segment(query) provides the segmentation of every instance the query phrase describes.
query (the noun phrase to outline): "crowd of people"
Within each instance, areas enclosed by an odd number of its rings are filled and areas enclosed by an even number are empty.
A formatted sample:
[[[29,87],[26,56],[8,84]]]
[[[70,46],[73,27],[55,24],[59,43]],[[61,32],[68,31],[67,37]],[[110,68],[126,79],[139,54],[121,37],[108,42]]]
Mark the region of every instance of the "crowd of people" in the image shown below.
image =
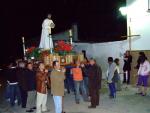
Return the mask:
[[[110,98],[116,98],[116,91],[121,91],[122,89],[122,83],[125,84],[129,85],[131,81],[130,82],[131,74],[131,69],[132,57],[130,53],[130,51],[126,51],[126,53],[124,55],[124,59],[123,72],[121,72],[120,66],[120,62],[118,58],[117,57],[114,61],[112,57],[110,57],[108,58],[108,62],[107,77],[107,82],[109,87],[110,93]],[[139,56],[137,60],[137,65],[133,68],[136,69],[137,69],[137,78],[138,76],[137,82],[138,92],[136,94],[143,96],[146,96],[147,94],[148,80],[150,73],[150,64],[144,52],[139,52]],[[123,81],[121,81],[121,77],[123,73]]]
[[[100,92],[102,80],[102,72],[101,67],[97,64],[95,59],[91,58],[91,59],[81,62],[77,60],[73,66],[61,66],[58,61],[53,61],[53,68],[46,68],[43,62],[37,61],[39,62],[27,61],[19,61],[15,63],[10,62],[5,71],[5,75],[7,80],[7,85],[6,89],[5,98],[9,101],[12,108],[16,103],[22,107],[26,109],[26,112],[33,112],[35,109],[37,113],[39,113],[51,111],[47,107],[47,100],[49,91],[53,97],[55,109],[55,113],[65,113],[64,108],[65,88],[69,94],[72,91],[75,96],[75,103],[80,105],[80,96],[84,97],[83,98],[84,102],[89,102],[92,104],[87,108],[95,108],[99,106],[100,96]],[[130,73],[131,69],[132,57],[129,51],[127,51],[124,56],[124,64],[123,71],[121,71],[120,66],[120,61],[118,58],[114,59],[112,57],[108,57],[108,65],[106,78],[108,86],[109,92],[109,96],[111,99],[116,98],[116,92],[122,90],[122,83],[130,84]],[[140,52],[135,69],[138,69],[138,78],[137,85],[139,88],[137,94],[144,96],[147,94],[148,78],[150,70],[150,65],[144,52]],[[123,81],[121,81],[121,76],[124,76]]]
[[[75,96],[75,100],[76,104],[80,104],[80,95],[82,95],[85,102],[91,102],[91,105],[87,108],[97,108],[95,107],[99,105],[99,89],[101,88],[101,84],[102,72],[100,66],[97,65],[95,60],[90,58],[89,62],[85,62],[75,61],[75,65],[68,68],[59,65],[61,64],[57,61],[53,61],[53,67],[49,69],[47,69],[43,62],[33,63],[35,62],[20,61],[16,63],[9,63],[9,64],[5,70],[5,76],[7,80],[7,83],[5,97],[10,103],[12,107],[16,104],[21,105],[21,107],[26,109],[26,112],[32,112],[36,109],[36,113],[47,112],[50,110],[46,107],[49,90],[50,90],[50,93],[53,97],[55,108],[55,112],[58,113],[64,113],[63,100],[65,93],[65,89],[68,89],[68,93],[70,92],[74,92]],[[71,89],[70,84],[72,84],[72,88]],[[72,82],[70,81],[72,78]]]

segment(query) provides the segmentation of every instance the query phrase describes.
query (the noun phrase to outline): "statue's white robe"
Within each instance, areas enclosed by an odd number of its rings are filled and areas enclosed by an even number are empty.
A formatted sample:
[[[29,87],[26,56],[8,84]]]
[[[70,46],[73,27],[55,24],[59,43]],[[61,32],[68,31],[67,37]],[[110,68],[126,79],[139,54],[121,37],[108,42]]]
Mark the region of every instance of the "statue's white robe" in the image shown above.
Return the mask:
[[[53,47],[53,43],[51,35],[51,27],[52,29],[51,24],[54,24],[52,20],[48,19],[45,19],[42,24],[42,30],[40,43],[39,48],[46,49],[54,48]]]

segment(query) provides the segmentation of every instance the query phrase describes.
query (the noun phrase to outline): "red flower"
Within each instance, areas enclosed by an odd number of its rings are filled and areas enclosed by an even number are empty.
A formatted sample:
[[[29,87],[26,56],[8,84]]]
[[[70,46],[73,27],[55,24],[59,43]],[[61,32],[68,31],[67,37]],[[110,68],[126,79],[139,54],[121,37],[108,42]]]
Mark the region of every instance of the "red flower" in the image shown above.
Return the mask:
[[[26,49],[27,53],[32,53],[34,51],[35,47],[31,47]]]
[[[57,51],[65,51],[69,52],[72,51],[72,47],[73,48],[71,44],[67,43],[64,42],[66,41],[58,41],[56,46],[55,49]]]

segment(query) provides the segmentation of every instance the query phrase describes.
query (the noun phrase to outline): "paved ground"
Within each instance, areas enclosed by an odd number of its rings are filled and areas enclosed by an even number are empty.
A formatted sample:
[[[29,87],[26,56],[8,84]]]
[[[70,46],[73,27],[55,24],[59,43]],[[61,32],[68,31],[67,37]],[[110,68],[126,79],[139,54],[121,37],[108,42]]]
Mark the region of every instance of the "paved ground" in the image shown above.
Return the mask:
[[[75,104],[74,97],[74,95],[72,94],[66,94],[65,97],[65,111],[68,113],[150,113],[150,96],[148,95],[144,97],[137,95],[135,95],[136,91],[136,88],[134,87],[128,86],[128,88],[124,88],[127,86],[124,86],[123,91],[117,93],[117,98],[115,99],[109,99],[108,96],[107,90],[104,86],[100,99],[100,106],[99,106],[95,109],[88,109],[88,106],[91,104],[86,102],[81,101],[81,102],[79,105]],[[3,92],[2,94],[3,87],[1,87],[0,90],[1,90],[0,97],[1,97],[0,102],[0,113],[25,113],[26,109],[22,109],[21,107],[16,105],[14,108],[11,108],[8,103],[2,98],[3,96]],[[49,94],[48,98],[48,102],[47,105],[50,110],[51,111],[47,113],[55,113],[54,111],[54,107],[52,98]]]

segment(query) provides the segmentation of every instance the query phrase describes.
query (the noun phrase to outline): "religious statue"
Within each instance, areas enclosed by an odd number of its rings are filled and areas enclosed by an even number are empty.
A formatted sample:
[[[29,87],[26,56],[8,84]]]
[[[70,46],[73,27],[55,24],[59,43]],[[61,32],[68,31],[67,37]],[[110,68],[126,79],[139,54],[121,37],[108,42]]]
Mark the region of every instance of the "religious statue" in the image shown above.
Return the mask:
[[[55,25],[52,20],[51,18],[51,14],[48,14],[47,18],[43,21],[42,26],[42,30],[40,43],[39,48],[46,49],[50,49],[52,52],[53,47],[53,43],[51,33],[51,29],[55,27]]]

